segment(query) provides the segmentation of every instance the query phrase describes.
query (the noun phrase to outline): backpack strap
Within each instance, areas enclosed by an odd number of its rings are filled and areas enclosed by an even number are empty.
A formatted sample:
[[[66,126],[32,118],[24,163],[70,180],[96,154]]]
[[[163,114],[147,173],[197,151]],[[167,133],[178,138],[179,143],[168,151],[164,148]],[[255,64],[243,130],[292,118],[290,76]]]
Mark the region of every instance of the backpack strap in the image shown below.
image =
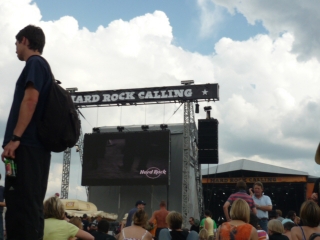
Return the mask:
[[[40,55],[33,55],[29,57],[29,59],[33,57],[39,57],[45,61],[48,66],[49,70],[50,71],[53,82],[56,82],[57,84],[61,84],[61,81],[55,79],[55,78],[52,72],[50,65],[46,59]]]

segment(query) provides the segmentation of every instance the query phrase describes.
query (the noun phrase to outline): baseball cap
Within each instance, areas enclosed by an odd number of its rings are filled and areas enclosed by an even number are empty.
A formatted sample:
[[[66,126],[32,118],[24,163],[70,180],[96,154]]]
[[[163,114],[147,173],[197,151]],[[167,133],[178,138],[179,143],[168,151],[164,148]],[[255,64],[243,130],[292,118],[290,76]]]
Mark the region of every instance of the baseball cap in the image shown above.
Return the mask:
[[[137,201],[135,206],[137,206],[141,204],[146,205],[146,204],[143,200],[139,200]]]

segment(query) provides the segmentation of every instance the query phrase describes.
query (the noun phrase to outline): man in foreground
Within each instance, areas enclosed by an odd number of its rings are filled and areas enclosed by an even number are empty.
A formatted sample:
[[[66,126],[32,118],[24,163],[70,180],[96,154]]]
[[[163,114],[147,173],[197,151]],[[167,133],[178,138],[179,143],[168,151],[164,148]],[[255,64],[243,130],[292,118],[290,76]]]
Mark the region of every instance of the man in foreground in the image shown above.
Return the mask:
[[[14,159],[18,169],[16,177],[7,176],[5,180],[5,189],[4,194],[7,206],[6,219],[6,229],[8,239],[24,239],[29,240],[42,239],[44,226],[43,207],[43,203],[46,192],[48,177],[50,166],[51,153],[44,148],[37,136],[37,129],[36,122],[39,118],[44,110],[46,97],[48,94],[52,81],[51,73],[48,64],[40,56],[42,53],[45,43],[45,36],[41,28],[35,26],[29,25],[16,34],[16,53],[19,60],[27,62],[16,83],[12,104],[6,127],[3,145],[2,162],[6,158],[10,158]]]

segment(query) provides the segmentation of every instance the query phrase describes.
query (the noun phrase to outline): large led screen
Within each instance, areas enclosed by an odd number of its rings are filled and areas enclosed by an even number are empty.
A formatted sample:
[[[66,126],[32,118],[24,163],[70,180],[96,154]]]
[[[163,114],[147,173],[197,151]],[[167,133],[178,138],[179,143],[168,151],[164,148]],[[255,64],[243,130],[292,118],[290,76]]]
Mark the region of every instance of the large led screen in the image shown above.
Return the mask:
[[[170,149],[170,130],[160,130],[158,131],[121,132],[111,133],[99,133],[85,134],[84,139],[82,181],[82,186],[110,186],[133,185],[168,185]]]

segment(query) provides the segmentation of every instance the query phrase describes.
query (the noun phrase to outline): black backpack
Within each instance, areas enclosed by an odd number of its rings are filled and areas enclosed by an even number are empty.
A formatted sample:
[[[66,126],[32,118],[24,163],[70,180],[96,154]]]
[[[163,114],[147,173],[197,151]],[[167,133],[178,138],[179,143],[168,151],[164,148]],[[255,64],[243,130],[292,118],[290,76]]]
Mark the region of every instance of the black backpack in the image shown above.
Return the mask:
[[[59,81],[55,79],[51,71],[49,63],[43,58],[47,62],[52,78],[52,84],[49,90],[45,105],[42,116],[40,116],[37,122],[37,128],[38,136],[40,141],[47,150],[54,152],[61,152],[65,150],[74,146],[77,142],[79,138],[80,134],[80,121],[75,107],[69,92],[62,88]]]

